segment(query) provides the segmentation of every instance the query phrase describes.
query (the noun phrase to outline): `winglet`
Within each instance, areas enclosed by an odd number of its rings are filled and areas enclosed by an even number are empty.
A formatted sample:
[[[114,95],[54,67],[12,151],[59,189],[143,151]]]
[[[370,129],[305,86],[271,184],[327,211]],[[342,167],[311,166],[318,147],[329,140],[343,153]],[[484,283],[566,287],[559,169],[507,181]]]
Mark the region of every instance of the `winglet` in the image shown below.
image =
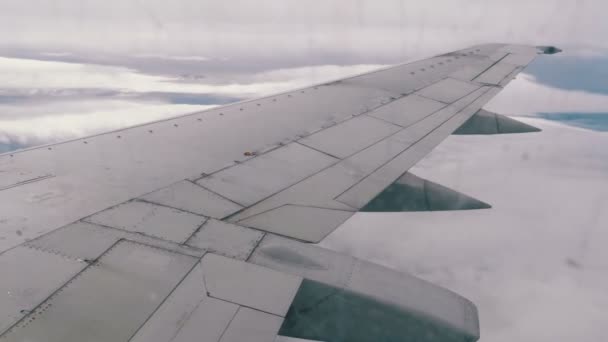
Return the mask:
[[[540,53],[545,54],[555,54],[564,51],[554,46],[537,46],[537,50],[538,49]]]
[[[481,109],[453,133],[456,135],[474,135],[503,134],[520,133],[537,132],[541,131],[540,129],[505,116],[494,113]]]
[[[459,210],[482,209],[492,208],[489,204],[430,181],[418,177],[408,172],[407,172],[361,209],[362,212],[400,212],[423,211],[436,211]]]

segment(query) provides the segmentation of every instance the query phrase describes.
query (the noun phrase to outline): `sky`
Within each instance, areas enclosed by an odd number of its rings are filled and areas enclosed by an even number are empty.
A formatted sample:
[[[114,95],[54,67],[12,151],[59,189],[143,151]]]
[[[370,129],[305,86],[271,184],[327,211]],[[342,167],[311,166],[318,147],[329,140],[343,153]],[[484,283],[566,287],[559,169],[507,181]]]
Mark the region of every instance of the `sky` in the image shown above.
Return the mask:
[[[479,305],[482,341],[608,341],[604,328],[608,311],[608,251],[608,154],[608,22],[600,16],[608,11],[608,2],[600,0],[472,1],[347,0],[177,1],[3,0],[0,9],[0,152],[55,142],[205,109],[236,101],[326,81],[401,62],[423,58],[481,43],[500,42],[559,46],[564,53],[538,58],[485,108],[512,116],[543,129],[542,133],[502,136],[451,136],[410,172],[462,192],[493,205],[490,210],[430,213],[357,214],[321,244],[326,247],[408,272],[465,295]]]

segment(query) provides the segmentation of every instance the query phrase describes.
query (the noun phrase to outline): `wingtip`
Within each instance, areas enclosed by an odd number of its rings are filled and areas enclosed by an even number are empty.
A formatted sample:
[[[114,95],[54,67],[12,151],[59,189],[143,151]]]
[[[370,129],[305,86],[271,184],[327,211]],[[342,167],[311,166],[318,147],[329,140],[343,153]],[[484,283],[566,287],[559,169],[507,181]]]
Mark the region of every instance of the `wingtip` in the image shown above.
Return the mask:
[[[537,48],[541,54],[556,54],[562,52],[563,50],[554,46],[537,46]]]

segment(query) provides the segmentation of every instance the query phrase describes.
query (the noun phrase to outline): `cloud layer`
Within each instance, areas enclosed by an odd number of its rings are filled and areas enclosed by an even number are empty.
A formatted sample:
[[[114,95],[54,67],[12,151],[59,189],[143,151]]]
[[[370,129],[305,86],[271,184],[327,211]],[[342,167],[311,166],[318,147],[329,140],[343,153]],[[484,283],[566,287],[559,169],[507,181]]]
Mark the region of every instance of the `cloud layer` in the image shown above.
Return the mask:
[[[323,242],[325,246],[412,273],[465,295],[476,303],[480,311],[482,341],[504,342],[518,340],[547,342],[556,340],[599,341],[606,337],[603,325],[608,309],[608,253],[604,247],[608,242],[608,176],[608,135],[549,123],[534,119],[526,119],[528,123],[541,127],[543,133],[505,136],[452,136],[410,171],[418,175],[468,194],[492,204],[492,210],[424,213],[359,214]]]
[[[370,0],[312,0],[305,4],[292,0],[238,1],[219,2],[184,0],[178,2],[129,0],[96,2],[75,0],[59,0],[50,2],[43,0],[7,0],[0,2],[0,52],[16,55],[38,54],[42,57],[72,60],[85,59],[99,63],[112,63],[161,72],[193,71],[201,68],[218,70],[255,70],[315,64],[344,64],[391,63],[457,49],[481,42],[509,42],[559,45],[567,48],[578,46],[590,51],[608,49],[604,34],[608,31],[608,22],[598,19],[598,13],[607,13],[608,4],[601,0],[572,1],[568,0],[507,1],[465,0],[446,1],[438,0],[420,1],[390,0],[381,2]]]

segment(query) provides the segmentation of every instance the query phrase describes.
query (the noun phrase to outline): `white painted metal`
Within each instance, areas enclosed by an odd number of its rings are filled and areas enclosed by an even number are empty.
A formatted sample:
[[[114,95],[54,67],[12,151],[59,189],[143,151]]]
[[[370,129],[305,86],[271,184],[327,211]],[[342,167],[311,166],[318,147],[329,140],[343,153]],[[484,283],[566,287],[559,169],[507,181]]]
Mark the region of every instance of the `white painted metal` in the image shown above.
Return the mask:
[[[477,335],[479,330],[476,310],[474,305],[463,297],[406,273],[396,272],[381,266],[364,261],[356,260],[348,286],[349,290],[367,295],[380,301],[390,303],[398,307],[402,307],[414,312],[422,313],[426,316],[436,318],[450,326],[469,333],[473,336]]]
[[[255,247],[265,234],[259,231],[236,225],[212,219],[209,219],[187,242],[188,245],[207,250],[211,252],[225,256],[242,260],[247,259]]]
[[[451,129],[450,133],[458,127],[448,123],[451,118],[456,117],[459,112],[466,122],[480,107],[471,107],[488,89],[482,88],[467,96],[416,125],[412,126],[403,132],[410,139],[414,140],[408,149],[393,158],[336,198],[339,201],[353,207],[361,208],[402,174],[427,154],[433,148],[443,140],[446,132]],[[437,130],[444,125],[449,129]]]
[[[195,264],[194,258],[130,242],[123,241],[118,243],[99,259],[98,265],[90,266],[8,331],[3,337],[7,341],[46,341],[50,342],[85,341],[127,341],[156,309],[179,282]]]
[[[478,76],[494,65],[497,61],[507,56],[509,54],[501,52],[492,57],[487,57],[468,64],[464,67],[450,74],[448,77],[468,82],[471,81]]]
[[[314,229],[311,225],[299,225],[294,218],[300,214],[286,211],[290,204],[327,208],[337,208],[334,199],[352,208],[361,208],[376,195],[422,158],[444,138],[449,130],[454,130],[459,127],[456,123],[471,116],[488,101],[489,96],[481,96],[489,89],[480,88],[413,125],[317,174],[276,195],[241,212],[231,219],[244,225],[254,227],[286,236],[312,242],[316,242],[337,227],[330,224]],[[441,125],[445,125],[444,129],[437,130]],[[453,116],[458,118],[448,123]]]
[[[157,237],[178,243],[184,242],[205,222],[206,218],[201,216],[175,209],[144,202],[136,201],[131,201],[103,211],[85,219],[89,222],[103,225],[134,232],[142,233],[151,236]]]
[[[220,196],[189,181],[181,181],[168,187],[156,191],[141,197],[142,200],[179,209],[201,215],[217,218],[223,218],[241,209],[241,206]]]
[[[474,79],[473,81],[478,83],[485,84],[492,84],[497,85],[518,67],[515,65],[506,63],[502,61],[492,66],[490,69],[489,69]]]
[[[6,167],[9,165],[4,165],[0,164],[0,191],[15,187],[21,186],[30,183],[41,181],[53,177],[53,175],[42,170],[32,170],[16,168]]]
[[[535,54],[539,53],[539,52],[538,48],[534,46],[522,45],[504,45],[497,47],[498,50],[504,52],[515,54],[523,54],[521,55],[530,54]]]
[[[30,312],[56,290],[87,266],[86,263],[57,254],[50,253],[30,247],[19,246],[0,255],[0,272],[2,276],[0,282],[0,335],[8,328]]]
[[[368,114],[368,115],[405,127],[407,127],[446,106],[446,104],[437,101],[412,94],[373,111]]]
[[[186,277],[157,310],[137,332],[129,342],[167,342],[172,341],[183,328],[187,321],[189,321],[203,300],[207,297],[202,279],[203,275],[199,263]],[[217,310],[214,317],[222,317],[222,310]],[[218,325],[218,329],[223,329],[225,326]],[[216,341],[218,338],[208,340]],[[235,314],[233,312],[229,319]],[[202,322],[196,322],[198,325]],[[206,332],[202,331],[201,335]]]
[[[336,162],[337,159],[299,144],[293,143],[257,157],[202,179],[197,183],[223,196],[243,205],[247,206],[265,198]]]
[[[357,85],[374,89],[385,89],[397,94],[406,95],[438,81],[450,74],[481,58],[475,50],[473,55],[466,54],[466,56],[458,52],[434,57],[425,60],[417,61],[400,65],[390,68],[390,72],[374,72],[346,79],[342,83]],[[460,55],[456,58],[454,54]]]
[[[28,242],[24,245],[40,249],[51,253],[55,253],[72,259],[91,260],[95,260],[122,237],[114,231],[95,225],[83,222],[79,222],[61,228],[50,233]],[[29,265],[24,263],[23,267],[29,267]]]
[[[241,307],[223,335],[220,342],[270,342],[275,339],[284,318],[243,307]]]
[[[219,341],[226,330],[234,319],[239,309],[239,305],[209,297],[207,297],[199,302],[195,309],[186,319],[179,322],[181,325],[180,330],[176,333],[175,337],[166,342],[178,342],[205,341],[213,342]],[[243,341],[249,341],[246,339]]]
[[[425,97],[448,104],[452,103],[477,90],[480,86],[466,82],[450,78],[446,78],[423,89],[419,90],[416,94]]]
[[[203,272],[203,279],[208,296],[252,308],[284,317],[300,285],[302,278],[241,261],[213,254],[206,254],[201,261]]]
[[[348,283],[349,275],[353,269],[354,261],[353,257],[338,253],[313,245],[307,244],[303,244],[293,240],[273,235],[266,235],[258,247],[250,257],[249,262],[283,272],[301,276],[305,278],[339,286],[344,286]]]
[[[341,159],[349,156],[373,144],[394,133],[400,129],[399,127],[377,119],[366,116],[360,116],[321,131],[298,141],[300,143],[320,151],[324,152]]]
[[[468,332],[473,336],[478,335],[477,314],[473,304],[459,295],[407,274],[399,272],[371,263],[347,256],[312,245],[301,244],[284,238],[268,235],[262,242],[249,261],[254,263],[297,275],[351,291],[360,295],[403,308],[410,312],[436,319],[460,330]]]
[[[260,229],[281,235],[312,242],[319,242],[354,214],[353,212],[339,210],[311,207],[292,205],[288,204],[256,215],[240,221],[239,224]]]
[[[504,59],[501,60],[502,64],[503,63],[511,64],[519,66],[526,66],[532,62],[538,55],[536,51],[531,53],[508,54]]]

